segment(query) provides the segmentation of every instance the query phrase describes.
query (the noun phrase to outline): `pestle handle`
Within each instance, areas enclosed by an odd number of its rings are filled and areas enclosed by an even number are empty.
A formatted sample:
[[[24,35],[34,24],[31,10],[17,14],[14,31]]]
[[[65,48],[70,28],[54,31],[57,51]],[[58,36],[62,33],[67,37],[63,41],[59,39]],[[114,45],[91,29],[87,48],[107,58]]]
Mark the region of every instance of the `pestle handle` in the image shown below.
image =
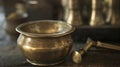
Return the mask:
[[[96,46],[99,47],[111,49],[120,51],[120,46],[112,45],[114,44],[103,43],[99,41],[98,40]]]

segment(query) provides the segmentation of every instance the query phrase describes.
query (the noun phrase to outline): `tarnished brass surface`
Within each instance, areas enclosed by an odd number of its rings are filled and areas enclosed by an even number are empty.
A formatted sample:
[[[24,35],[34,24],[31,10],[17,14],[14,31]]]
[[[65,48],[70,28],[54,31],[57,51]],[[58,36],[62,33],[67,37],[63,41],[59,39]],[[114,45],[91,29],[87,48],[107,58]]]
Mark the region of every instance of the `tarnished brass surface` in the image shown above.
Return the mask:
[[[99,9],[103,8],[103,0],[92,0],[92,9]]]
[[[104,43],[99,41],[95,41],[91,39],[87,40],[91,43],[92,43],[92,45],[96,47],[100,47],[110,49],[116,50],[120,51],[120,46],[114,45],[115,44]]]
[[[119,11],[120,13],[119,8],[120,4],[120,0],[105,0],[104,3],[105,1],[106,8],[104,9],[107,16],[106,22],[107,22],[112,25],[115,26],[120,26],[120,22],[119,17],[120,19],[120,15]]]
[[[92,13],[90,22],[90,26],[99,26],[104,25],[105,21],[104,22],[103,16],[101,12],[101,10],[92,10]]]
[[[69,10],[69,14],[67,20],[66,19],[67,23],[72,24],[70,25],[77,27],[75,28],[79,28],[83,25],[82,18],[80,15],[80,11],[76,10]]]
[[[93,46],[100,47],[110,49],[120,51],[120,46],[117,46],[113,44],[105,43],[98,41],[97,40],[97,44]]]
[[[91,39],[87,40],[91,43],[94,43],[92,45],[96,47],[98,47],[110,49],[116,50],[120,51],[120,46],[114,45],[115,44],[104,43],[99,41],[95,41]]]
[[[120,10],[118,9],[112,9],[110,18],[111,22],[110,24],[114,26],[120,26],[120,18],[119,20],[120,16]]]
[[[92,46],[105,48],[110,49],[116,50],[120,51],[120,46],[116,46],[111,44],[105,43],[98,41],[93,41],[93,40],[89,38],[87,41],[86,45],[81,49],[83,50],[78,51],[74,51],[72,55],[72,59],[74,63],[80,63],[82,60],[82,55],[84,55]]]
[[[67,8],[70,9],[80,9],[79,2],[81,1],[77,0],[67,0]]]
[[[60,21],[46,20],[42,20],[44,21],[34,21],[27,23],[25,23],[21,25],[19,25],[16,29],[20,34],[21,32],[21,34],[18,39],[17,42],[19,46],[27,60],[29,62],[35,65],[42,66],[54,65],[59,63],[64,60],[66,56],[67,56],[69,52],[72,47],[72,40],[70,34],[71,33],[74,31],[74,28],[70,25],[64,22]]]
[[[90,21],[90,26],[100,26],[105,24],[105,23],[102,10],[103,6],[102,5],[103,0],[92,0],[92,13]]]
[[[81,16],[79,4],[79,0],[68,0],[65,4],[64,2],[66,1],[62,1],[64,8],[65,13],[64,18],[65,21],[73,26],[75,26],[77,28],[81,27],[81,25],[83,25],[82,17]]]
[[[104,0],[104,1],[108,8],[109,7],[115,9],[119,7],[119,5],[120,1],[118,0]]]
[[[75,51],[74,51],[72,55],[72,59],[74,63],[80,63],[82,60],[82,56],[90,49],[93,44],[96,44],[92,42],[91,41],[88,37],[88,39],[86,45],[81,49],[83,50]]]
[[[68,6],[68,2],[67,1],[69,0],[61,0],[61,4],[63,8],[64,12],[63,19],[64,20],[66,21],[68,17],[69,13]]]

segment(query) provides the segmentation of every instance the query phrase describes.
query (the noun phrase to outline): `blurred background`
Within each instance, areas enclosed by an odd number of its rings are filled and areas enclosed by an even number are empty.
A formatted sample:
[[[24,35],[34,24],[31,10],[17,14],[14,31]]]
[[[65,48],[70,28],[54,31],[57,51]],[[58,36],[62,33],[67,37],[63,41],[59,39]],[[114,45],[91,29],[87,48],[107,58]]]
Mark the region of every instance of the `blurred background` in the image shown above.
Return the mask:
[[[18,34],[14,29],[16,26],[20,24],[28,21],[39,20],[55,20],[68,21],[72,23],[72,25],[75,25],[79,27],[75,29],[77,30],[73,33],[73,37],[75,41],[83,41],[83,42],[89,37],[96,40],[107,41],[119,42],[120,38],[119,33],[120,35],[119,29],[120,25],[120,21],[119,4],[119,0],[87,0],[81,1],[83,0],[76,0],[77,3],[73,3],[72,6],[74,7],[70,7],[69,2],[65,2],[65,0],[11,0],[13,1],[7,0],[1,0],[1,6],[0,11],[1,11],[0,15],[1,15],[0,21],[4,20],[4,22],[0,22],[1,26],[4,26],[4,30],[9,34],[14,37],[14,36]],[[75,18],[70,19],[73,21],[69,21],[69,18],[71,16]],[[66,18],[67,16],[68,20]],[[94,2],[94,1],[95,1],[95,5]],[[78,7],[75,6],[77,5]],[[69,5],[66,5],[67,4]]]

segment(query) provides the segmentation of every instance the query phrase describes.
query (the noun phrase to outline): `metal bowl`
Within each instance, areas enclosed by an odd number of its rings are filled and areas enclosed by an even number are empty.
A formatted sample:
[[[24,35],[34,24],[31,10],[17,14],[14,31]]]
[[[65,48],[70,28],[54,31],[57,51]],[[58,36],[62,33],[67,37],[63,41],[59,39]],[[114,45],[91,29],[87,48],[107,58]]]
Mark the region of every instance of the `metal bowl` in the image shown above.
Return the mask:
[[[42,21],[34,21],[26,23],[19,25],[16,29],[16,31],[20,33],[20,35],[17,41],[18,44],[23,54],[27,60],[29,62],[34,65],[42,66],[46,66],[58,64],[62,62],[68,54],[71,49],[72,45],[72,39],[70,34],[74,31],[74,27],[73,27],[70,25],[62,21],[45,20],[40,20]]]

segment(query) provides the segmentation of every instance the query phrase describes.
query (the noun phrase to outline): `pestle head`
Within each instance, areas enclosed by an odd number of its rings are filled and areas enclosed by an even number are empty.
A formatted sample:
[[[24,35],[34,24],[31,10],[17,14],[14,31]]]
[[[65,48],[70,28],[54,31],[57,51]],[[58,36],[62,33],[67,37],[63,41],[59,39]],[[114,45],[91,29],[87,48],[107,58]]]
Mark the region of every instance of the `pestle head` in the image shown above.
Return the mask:
[[[82,55],[79,53],[81,52],[75,51],[72,53],[72,59],[74,63],[80,63],[82,60]]]
[[[78,51],[74,51],[72,54],[72,59],[74,63],[81,63],[82,59],[82,55],[90,48],[91,48],[91,46],[96,44],[96,42],[89,38],[88,38],[86,42],[86,45],[81,49],[83,50]]]

